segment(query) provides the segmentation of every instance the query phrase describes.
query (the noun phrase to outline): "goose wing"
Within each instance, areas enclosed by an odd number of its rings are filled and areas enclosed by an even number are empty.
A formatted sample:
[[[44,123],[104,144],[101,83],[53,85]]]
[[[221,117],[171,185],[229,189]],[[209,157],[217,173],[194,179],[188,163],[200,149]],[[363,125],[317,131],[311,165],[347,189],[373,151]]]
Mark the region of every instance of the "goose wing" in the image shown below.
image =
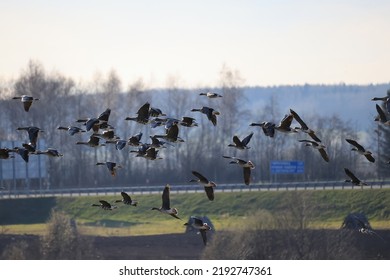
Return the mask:
[[[253,135],[253,132],[251,133],[242,140],[242,144],[245,146],[249,143]]]
[[[346,141],[357,148],[357,149],[361,151],[365,151],[364,147],[362,146],[356,141],[352,139],[346,139]]]
[[[236,136],[233,136],[233,143],[237,146],[242,146],[243,144],[238,137],[239,136],[234,135]]]
[[[291,114],[287,115],[281,120],[283,121],[281,121],[279,126],[285,128],[289,128],[291,125],[293,119],[293,115]]]
[[[376,109],[379,115],[379,117],[381,121],[382,122],[386,122],[387,120],[387,118],[384,112],[381,107],[377,104],[376,105]]]
[[[167,184],[164,189],[163,191],[162,198],[162,208],[165,209],[170,209],[170,186]]]
[[[201,183],[207,184],[209,181],[208,179],[198,172],[196,171],[192,171],[192,174],[198,178]]]
[[[204,245],[207,245],[207,239],[206,230],[204,229],[199,229],[200,234],[201,234]]]
[[[121,196],[122,196],[124,201],[127,201],[131,203],[132,200],[130,196],[126,193],[125,192],[121,192]]]
[[[243,169],[244,181],[246,185],[249,185],[250,183],[251,172],[251,168],[249,167],[244,167]]]
[[[111,208],[111,204],[104,200],[99,200],[100,204],[101,202],[102,207],[107,208]]]
[[[325,149],[321,148],[322,149],[318,149],[320,154],[321,154],[322,158],[327,162],[329,162],[329,158],[327,153]]]
[[[304,122],[301,118],[294,110],[290,109],[290,112],[295,120],[299,123],[302,129],[307,130],[309,129],[305,122]]]
[[[141,119],[148,119],[149,117],[149,113],[150,105],[147,101],[145,104],[141,106],[137,112],[138,118]]]
[[[365,156],[367,160],[371,162],[375,162],[375,158],[370,154],[366,154],[363,156]]]
[[[351,178],[352,182],[357,183],[361,182],[360,181],[348,168],[344,168],[346,175]]]
[[[204,187],[206,194],[209,200],[212,201],[214,200],[214,192],[213,187]]]

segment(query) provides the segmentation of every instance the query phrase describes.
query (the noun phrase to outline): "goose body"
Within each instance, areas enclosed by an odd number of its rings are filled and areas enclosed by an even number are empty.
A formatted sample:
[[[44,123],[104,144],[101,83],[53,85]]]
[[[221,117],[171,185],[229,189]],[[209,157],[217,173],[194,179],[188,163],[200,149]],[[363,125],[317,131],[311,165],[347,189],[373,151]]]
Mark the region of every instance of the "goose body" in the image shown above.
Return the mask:
[[[251,148],[247,146],[249,143],[253,135],[253,132],[252,132],[241,141],[238,137],[237,135],[233,136],[233,143],[235,144],[230,144],[227,146],[232,147],[242,150]]]
[[[164,135],[155,135],[154,137],[158,138],[162,138],[168,141],[173,143],[184,142],[184,140],[178,136],[179,132],[179,128],[177,124],[173,124],[172,126],[167,129],[166,130],[166,134]]]
[[[57,149],[49,148],[47,150],[41,151],[37,151],[34,153],[38,155],[42,154],[52,157],[61,157],[64,155],[60,153]]]
[[[350,179],[346,179],[345,182],[350,182],[354,185],[359,186],[364,186],[368,185],[364,182],[363,182],[354,175],[349,169],[345,168],[344,169],[344,170],[346,174]]]
[[[16,129],[19,130],[23,130],[27,131],[29,138],[30,142],[29,145],[30,145],[35,148],[36,148],[37,140],[39,132],[45,132],[39,128],[34,126],[29,126],[31,127],[20,127]]]
[[[275,133],[275,124],[271,122],[263,122],[259,123],[251,123],[250,126],[259,126],[261,127],[263,132],[265,135],[270,137],[273,138]]]
[[[117,164],[117,163],[109,161],[105,162],[97,162],[96,165],[105,165],[109,171],[112,176],[116,176],[116,173],[117,169],[122,168],[122,166]]]
[[[327,162],[329,162],[329,157],[325,149],[327,147],[320,142],[318,142],[310,140],[297,140],[300,142],[305,143],[306,146],[311,147],[318,150],[323,159]]]
[[[99,200],[99,203],[101,204],[92,204],[91,206],[99,207],[103,209],[104,210],[112,210],[117,208],[117,206],[112,205],[108,202],[104,200]]]
[[[210,201],[213,201],[214,199],[214,188],[216,187],[216,183],[213,183],[215,182],[209,180],[197,171],[192,171],[192,174],[198,179],[191,179],[190,182],[196,182],[200,185],[203,186],[207,196]]]
[[[346,141],[350,144],[354,146],[351,150],[355,151],[360,154],[366,157],[367,160],[371,162],[375,162],[375,158],[372,156],[372,152],[371,152],[367,150],[356,141],[352,139],[346,139]]]
[[[16,151],[11,149],[5,148],[0,148],[0,159],[7,159],[14,158],[14,156],[9,153],[14,152]]]
[[[105,146],[105,144],[98,143],[100,142],[100,138],[93,135],[92,134],[87,142],[80,141],[76,142],[76,144],[81,145],[86,145],[92,147]]]
[[[190,221],[191,222],[183,224],[186,226],[190,226],[199,231],[200,235],[201,234],[204,245],[207,245],[207,237],[206,232],[211,230],[211,227],[205,222],[200,218],[193,216],[190,217]]]
[[[122,191],[121,194],[122,198],[121,200],[117,200],[114,202],[119,203],[117,202],[122,202],[126,205],[137,206],[138,202],[134,200],[132,200],[130,196],[126,193]]]
[[[27,112],[28,112],[34,100],[35,101],[40,99],[36,98],[35,98],[31,96],[25,95],[21,95],[23,96],[16,96],[11,99],[17,99],[21,101],[23,105],[24,110]]]
[[[167,214],[177,219],[182,219],[176,215],[178,215],[178,210],[175,208],[171,208],[170,203],[170,186],[168,183],[164,188],[162,196],[162,206],[158,208],[156,207],[151,208],[151,210],[156,210],[164,214]]]
[[[241,167],[243,168],[243,175],[245,184],[248,185],[250,184],[251,174],[251,170],[255,168],[255,166],[250,160],[246,161],[235,157],[227,156],[223,156],[223,157],[228,159],[232,159],[233,160],[229,163],[232,164],[236,164]]]
[[[205,107],[203,107],[199,109],[193,109],[190,111],[195,112],[200,112],[206,115],[207,117],[212,123],[215,127],[217,124],[217,118],[216,116],[220,114],[219,112],[212,108],[203,106]]]

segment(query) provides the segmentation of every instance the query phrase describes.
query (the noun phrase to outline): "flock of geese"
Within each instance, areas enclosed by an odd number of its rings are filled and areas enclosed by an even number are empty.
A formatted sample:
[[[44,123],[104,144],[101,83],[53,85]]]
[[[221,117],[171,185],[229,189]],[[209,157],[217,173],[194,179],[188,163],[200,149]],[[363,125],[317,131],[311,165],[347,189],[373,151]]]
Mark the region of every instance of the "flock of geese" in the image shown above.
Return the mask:
[[[195,118],[185,116],[180,119],[167,117],[160,109],[153,107],[147,102],[139,108],[135,116],[124,118],[128,121],[134,121],[142,125],[149,125],[153,127],[164,126],[166,134],[150,135],[151,143],[141,143],[142,136],[141,132],[125,140],[115,135],[113,126],[108,123],[111,109],[107,109],[97,117],[78,119],[76,123],[81,123],[84,127],[74,126],[59,126],[58,130],[65,130],[72,136],[76,134],[92,131],[88,141],[80,141],[75,144],[96,147],[114,143],[116,150],[121,150],[128,146],[137,147],[136,151],[131,149],[130,153],[135,153],[137,157],[142,157],[148,160],[162,159],[158,155],[159,149],[185,141],[179,136],[180,126],[189,128],[199,126]],[[303,139],[298,141],[319,151],[320,155],[325,162],[330,161],[326,148],[314,131],[303,120],[294,110],[290,109],[288,114],[278,124],[268,121],[264,121],[260,123],[251,123],[250,126],[260,126],[265,136],[273,138],[276,133],[306,133],[311,139]],[[28,164],[29,155],[39,155],[44,154],[48,156],[57,157],[63,156],[58,150],[50,148],[43,151],[37,150],[37,136],[44,131],[38,127],[31,126],[29,127],[18,127],[17,130],[27,131],[29,140],[20,147],[8,148],[0,148],[0,159],[6,159],[13,158],[16,152]],[[163,190],[161,207],[154,207],[150,210],[155,210],[181,220],[178,214],[178,210],[170,205],[170,186],[168,183]],[[189,182],[195,182],[203,187],[207,197],[210,201],[214,201],[214,189],[217,185],[199,172],[192,169],[193,178]],[[256,167],[252,161],[224,155],[222,157],[230,160],[229,164],[234,164],[243,169],[243,181],[248,186],[251,181],[251,170]],[[384,125],[390,126],[390,120],[388,116],[390,112],[390,95],[383,97],[376,97],[371,100],[384,102],[386,110],[376,104],[378,115],[374,120]],[[186,226],[191,226],[200,232],[205,246],[207,242],[206,233],[212,228],[199,217],[192,216]],[[190,112],[199,112],[205,115],[213,126],[217,126],[217,117],[221,113],[210,107],[204,106],[200,108],[194,108]],[[237,135],[233,136],[232,143],[227,146],[242,150],[250,149],[249,144],[254,132],[241,139]],[[364,156],[369,162],[374,163],[375,159],[370,151],[366,149],[355,140],[347,138],[346,141],[353,146],[352,150]],[[39,99],[25,95],[12,97],[22,102],[25,111],[28,112],[32,104]],[[109,161],[105,162],[97,162],[96,165],[102,165],[106,167],[112,176],[116,176],[116,171],[123,166],[114,162]],[[351,172],[348,168],[344,168],[345,174],[350,178],[344,181],[360,186],[368,185]],[[114,201],[117,203],[121,202],[126,205],[137,206],[138,202],[134,200],[125,192],[121,192],[122,199]],[[91,204],[106,210],[112,210],[118,207],[104,200],[99,200],[99,204]],[[221,94],[210,92],[198,94],[213,99],[223,98]],[[294,119],[300,126],[291,127]]]

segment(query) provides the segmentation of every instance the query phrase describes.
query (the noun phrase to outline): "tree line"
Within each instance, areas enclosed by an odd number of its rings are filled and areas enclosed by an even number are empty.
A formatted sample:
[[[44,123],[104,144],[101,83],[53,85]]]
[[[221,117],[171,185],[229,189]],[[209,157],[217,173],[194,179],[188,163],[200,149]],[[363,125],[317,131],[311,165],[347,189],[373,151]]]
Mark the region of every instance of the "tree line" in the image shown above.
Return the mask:
[[[318,181],[322,180],[335,181],[346,179],[343,168],[347,167],[356,172],[362,180],[377,180],[390,177],[387,161],[390,156],[389,128],[382,125],[374,125],[370,134],[381,133],[369,146],[376,157],[380,151],[380,156],[375,163],[368,162],[361,156],[351,151],[351,147],[344,139],[349,138],[358,139],[360,129],[338,115],[313,117],[302,112],[298,112],[316,132],[326,146],[330,161],[324,162],[318,152],[296,141],[308,137],[302,133],[290,135],[278,133],[272,138],[265,136],[260,128],[248,126],[253,122],[271,121],[277,123],[289,112],[280,111],[278,99],[273,96],[265,106],[252,110],[242,85],[243,79],[238,71],[234,71],[225,66],[220,71],[220,88],[181,89],[175,77],[167,82],[167,89],[149,89],[142,79],[136,81],[124,90],[121,81],[114,70],[87,85],[81,85],[59,73],[48,73],[39,62],[31,61],[15,80],[0,80],[0,114],[1,118],[0,141],[20,141],[29,142],[27,136],[16,129],[17,127],[36,126],[45,131],[38,136],[45,141],[47,147],[58,149],[64,156],[59,158],[53,158],[42,155],[30,155],[44,157],[48,174],[42,182],[32,179],[31,188],[79,188],[117,186],[129,187],[139,185],[188,184],[191,177],[191,170],[197,170],[217,183],[243,183],[242,170],[221,156],[225,155],[250,160],[256,165],[252,173],[252,183],[275,181]],[[72,136],[64,131],[58,130],[59,126],[77,125],[83,128],[82,123],[77,123],[76,119],[96,117],[109,107],[111,111],[109,122],[118,137],[126,139],[140,132],[143,134],[141,142],[150,143],[150,136],[165,133],[163,125],[155,128],[124,119],[129,116],[135,116],[139,108],[146,102],[160,109],[169,117],[180,119],[184,116],[194,117],[198,123],[197,127],[179,127],[179,136],[186,142],[169,145],[159,151],[159,155],[163,159],[153,161],[138,157],[129,151],[139,148],[128,146],[122,150],[116,150],[113,144],[97,147],[76,145],[76,141],[87,141],[92,132],[79,134]],[[271,160],[300,160],[305,162],[305,174],[282,174],[277,176],[270,173],[270,165]],[[228,147],[235,134],[241,139],[252,132],[254,133],[249,145],[250,149],[240,150]],[[216,126],[212,125],[205,115],[190,110],[204,106],[212,107],[220,112]],[[114,178],[96,162],[113,161],[119,163],[122,167]],[[28,95],[40,99],[33,103],[28,113],[12,96]],[[2,180],[4,188],[26,188],[25,180],[10,181]],[[216,91],[224,97],[216,99],[209,99],[198,94],[206,91]],[[15,158],[6,160],[22,160],[15,153]],[[291,102],[292,110],[295,104]]]

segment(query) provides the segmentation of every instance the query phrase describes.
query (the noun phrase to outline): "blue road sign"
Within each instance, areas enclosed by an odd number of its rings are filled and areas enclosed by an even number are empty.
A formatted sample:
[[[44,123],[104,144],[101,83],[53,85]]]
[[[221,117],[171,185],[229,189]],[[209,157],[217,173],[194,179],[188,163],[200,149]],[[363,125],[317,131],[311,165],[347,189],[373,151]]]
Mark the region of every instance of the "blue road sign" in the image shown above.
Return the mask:
[[[304,162],[302,161],[271,161],[270,164],[270,170],[271,174],[300,174],[304,173]]]

